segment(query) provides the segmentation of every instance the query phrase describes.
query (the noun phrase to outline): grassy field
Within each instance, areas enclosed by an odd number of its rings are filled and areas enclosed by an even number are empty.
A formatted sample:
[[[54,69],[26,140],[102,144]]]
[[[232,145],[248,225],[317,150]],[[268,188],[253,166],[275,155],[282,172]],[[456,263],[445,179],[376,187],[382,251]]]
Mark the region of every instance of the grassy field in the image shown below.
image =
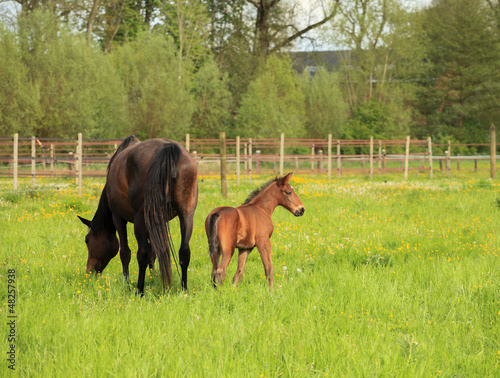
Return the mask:
[[[383,177],[371,182],[359,177],[347,177],[329,182],[323,177],[293,177],[292,184],[307,208],[304,216],[298,219],[280,207],[274,213],[275,230],[272,239],[275,287],[269,292],[257,250],[250,255],[244,279],[237,289],[228,283],[216,292],[210,284],[211,267],[203,224],[208,211],[219,205],[240,205],[250,191],[270,177],[263,177],[238,187],[230,180],[228,198],[221,198],[218,180],[202,179],[191,247],[192,252],[187,295],[180,290],[180,281],[175,268],[173,292],[162,295],[158,270],[150,272],[146,280],[146,294],[143,299],[136,295],[137,263],[133,254],[130,286],[122,278],[119,257],[115,258],[99,278],[85,274],[87,252],[83,241],[87,231],[75,215],[92,218],[104,182],[86,180],[83,197],[78,197],[75,185],[69,181],[43,181],[37,190],[29,189],[27,180],[19,193],[12,193],[10,180],[0,181],[0,315],[1,376],[8,376],[11,344],[15,346],[15,373],[19,376],[202,376],[206,377],[349,376],[466,376],[491,377],[500,375],[500,182],[487,180],[482,173],[461,173],[462,177],[429,179],[412,177],[407,183],[396,177]],[[16,292],[15,301],[8,297],[9,279]],[[179,246],[178,222],[174,222],[174,243]],[[229,268],[229,280],[237,269],[235,257]],[[135,238],[130,238],[131,249],[136,250]],[[15,329],[8,323],[15,314]],[[13,328],[15,340],[8,342]]]

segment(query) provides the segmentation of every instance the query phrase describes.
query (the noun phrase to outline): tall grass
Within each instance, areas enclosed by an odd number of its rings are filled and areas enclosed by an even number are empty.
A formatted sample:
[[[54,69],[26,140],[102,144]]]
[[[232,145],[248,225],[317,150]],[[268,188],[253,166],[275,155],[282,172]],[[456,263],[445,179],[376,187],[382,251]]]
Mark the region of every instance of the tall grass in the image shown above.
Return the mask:
[[[236,269],[236,258],[231,262],[227,284],[215,291],[210,282],[211,267],[203,221],[212,208],[222,205],[236,206],[267,177],[237,186],[230,181],[228,198],[221,198],[218,180],[200,179],[200,194],[191,246],[192,256],[188,279],[189,293],[182,292],[178,275],[171,293],[162,294],[159,271],[148,272],[144,299],[136,295],[137,263],[133,254],[130,284],[123,281],[118,255],[100,277],[85,274],[86,252],[84,237],[87,231],[75,216],[93,217],[104,181],[88,182],[81,198],[73,184],[61,182],[15,193],[8,190],[10,182],[0,183],[0,283],[1,304],[0,351],[7,352],[7,269],[16,269],[17,301],[16,370],[20,376],[229,376],[273,377],[278,376],[497,376],[500,370],[500,247],[497,233],[500,228],[499,183],[476,176],[437,180],[415,179],[405,182],[396,179],[371,182],[355,178],[327,181],[324,177],[308,178],[294,176],[292,184],[307,208],[304,216],[298,219],[280,207],[273,215],[275,230],[272,239],[275,287],[269,291],[257,250],[250,255],[243,281],[236,289],[229,282]],[[178,222],[174,220],[174,244],[180,245]],[[0,372],[7,372],[7,362],[2,358]],[[138,247],[132,235],[129,241],[133,252]]]

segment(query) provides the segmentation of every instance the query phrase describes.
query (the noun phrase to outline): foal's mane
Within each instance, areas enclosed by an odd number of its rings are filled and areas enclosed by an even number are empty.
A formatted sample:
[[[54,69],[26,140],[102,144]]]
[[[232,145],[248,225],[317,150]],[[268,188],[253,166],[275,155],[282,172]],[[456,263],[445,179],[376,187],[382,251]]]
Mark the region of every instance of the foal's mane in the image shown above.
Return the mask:
[[[274,177],[276,178],[271,179],[265,183],[259,188],[252,191],[243,204],[247,204],[253,199],[260,193],[269,186],[280,179],[279,177]]]

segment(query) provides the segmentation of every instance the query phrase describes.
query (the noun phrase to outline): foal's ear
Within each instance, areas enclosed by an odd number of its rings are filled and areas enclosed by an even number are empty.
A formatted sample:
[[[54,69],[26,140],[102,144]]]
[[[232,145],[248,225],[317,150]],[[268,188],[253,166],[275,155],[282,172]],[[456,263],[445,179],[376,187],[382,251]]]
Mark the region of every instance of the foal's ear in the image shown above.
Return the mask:
[[[285,176],[280,179],[279,182],[280,185],[286,185],[290,180],[292,176],[293,172],[291,172],[289,173]]]
[[[91,221],[86,219],[79,216],[77,216],[81,221],[82,223],[86,225],[90,228],[92,227],[92,223]]]

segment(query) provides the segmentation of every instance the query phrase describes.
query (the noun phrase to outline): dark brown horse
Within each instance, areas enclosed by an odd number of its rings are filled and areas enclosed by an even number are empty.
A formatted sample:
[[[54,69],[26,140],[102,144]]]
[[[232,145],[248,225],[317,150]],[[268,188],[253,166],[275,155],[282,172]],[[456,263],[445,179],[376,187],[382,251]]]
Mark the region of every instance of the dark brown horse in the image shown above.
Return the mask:
[[[242,279],[247,258],[254,247],[258,247],[270,288],[273,284],[274,270],[271,259],[271,246],[270,239],[274,228],[271,216],[277,206],[282,206],[288,210],[296,216],[303,216],[305,209],[303,204],[289,183],[292,173],[286,174],[286,176],[269,181],[260,188],[251,193],[243,205],[236,208],[230,207],[218,207],[211,212],[206,219],[205,226],[209,247],[209,251],[213,266],[212,273],[212,278],[214,285],[223,283],[226,277],[226,270],[233,255],[236,247],[239,251],[237,271],[233,279],[233,284],[237,285]]]
[[[172,283],[171,259],[172,245],[168,221],[178,216],[180,221],[181,235],[181,244],[179,252],[179,261],[182,272],[182,287],[187,290],[187,271],[190,260],[190,250],[189,243],[193,228],[193,219],[198,197],[197,169],[196,164],[186,149],[176,142],[164,139],[155,139],[141,142],[131,135],[120,146],[113,156],[108,166],[107,180],[100,198],[99,205],[92,221],[79,217],[90,229],[85,239],[88,250],[87,272],[102,272],[110,261],[118,252],[119,247],[124,276],[128,278],[131,253],[128,243],[126,226],[128,221],[133,223],[138,246],[137,256],[139,267],[138,290],[143,294],[146,269],[148,264],[152,269],[156,256],[160,267],[163,287],[171,287]],[[118,231],[120,243],[115,235]]]

